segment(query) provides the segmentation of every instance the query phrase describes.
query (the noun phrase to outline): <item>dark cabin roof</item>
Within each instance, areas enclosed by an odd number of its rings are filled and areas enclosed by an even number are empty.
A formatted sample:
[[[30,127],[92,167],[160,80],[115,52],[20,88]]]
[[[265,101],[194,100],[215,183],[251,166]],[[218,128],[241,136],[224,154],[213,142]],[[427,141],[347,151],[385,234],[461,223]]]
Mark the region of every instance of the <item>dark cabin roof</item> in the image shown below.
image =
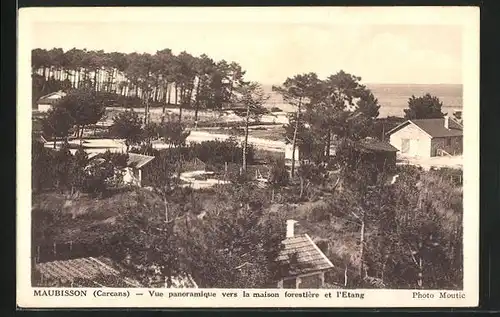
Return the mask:
[[[37,104],[48,104],[52,105],[58,102],[62,97],[66,96],[66,93],[61,91],[56,91],[43,96],[38,99]],[[50,98],[54,96],[56,96],[59,98]]]
[[[357,142],[357,146],[362,150],[370,152],[396,152],[399,150],[387,142],[376,140],[378,139],[365,139]]]
[[[288,273],[285,276],[295,276],[314,272],[327,270],[334,267],[331,262],[307,234],[301,234],[283,240],[284,249],[281,250],[278,256],[277,261],[283,268],[287,268]]]
[[[99,279],[99,277],[115,277],[122,281],[123,285],[128,285],[132,287],[141,287],[140,283],[132,279],[123,276],[123,271],[114,262],[107,258],[103,257],[96,258],[92,257],[85,258],[80,258],[40,263],[36,264],[36,270],[46,279],[66,283],[82,281],[94,281]],[[102,285],[105,286],[113,286],[111,285]]]
[[[416,126],[433,138],[442,137],[463,136],[463,126],[451,118],[449,118],[449,129],[445,128],[445,118],[437,118],[435,119],[420,119],[408,120],[386,133],[389,135],[401,129],[410,124],[412,124]]]

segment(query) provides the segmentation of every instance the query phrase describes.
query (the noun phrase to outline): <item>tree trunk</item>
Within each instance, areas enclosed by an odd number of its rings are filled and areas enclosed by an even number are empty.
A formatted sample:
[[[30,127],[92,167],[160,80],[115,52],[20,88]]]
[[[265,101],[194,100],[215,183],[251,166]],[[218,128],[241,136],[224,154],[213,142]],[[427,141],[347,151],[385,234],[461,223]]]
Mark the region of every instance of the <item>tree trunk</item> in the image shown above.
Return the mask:
[[[165,211],[164,209],[165,215],[165,222],[168,223],[169,221],[168,208],[168,204],[165,193],[163,198],[164,204]]]
[[[347,287],[348,281],[348,269],[346,265],[344,273],[344,287]]]
[[[231,104],[233,93],[233,80],[231,80],[230,83],[229,98],[228,103]]]
[[[384,259],[384,260],[381,271],[381,278],[382,282],[384,282],[385,272],[385,271],[387,264],[388,257],[386,256]]]
[[[184,86],[184,84],[182,84],[180,90],[179,103],[180,105],[184,105],[185,104],[185,100],[186,90]]]
[[[179,104],[178,103],[178,90],[177,83],[175,83],[175,93],[174,91],[175,95],[175,99],[174,102],[175,100],[175,105]]]
[[[419,249],[418,254],[419,258],[418,269],[418,277],[417,284],[420,289],[423,289],[423,259],[421,253],[422,255],[422,242],[419,242]]]
[[[80,136],[79,135],[80,142],[80,146],[82,146],[83,142],[83,135],[84,129],[84,125],[81,125]]]
[[[179,179],[181,174],[183,163],[182,165],[183,161],[182,163],[182,157],[181,144],[179,143],[177,147],[178,149],[178,158],[179,166],[177,175]]]
[[[167,103],[168,95],[167,96],[168,92],[168,85],[169,85],[167,81],[166,84],[164,88],[162,88],[162,92],[163,96],[162,97],[162,101],[163,103]]]
[[[303,197],[304,187],[304,179],[301,175],[300,180],[300,191],[299,198],[302,198]]]
[[[188,105],[190,109],[192,106],[193,95],[194,89],[194,82],[191,87],[190,85],[188,96],[189,97],[188,100]]]
[[[291,172],[291,176],[293,179],[295,172],[295,157],[296,141],[299,124],[301,109],[302,98],[300,98],[296,117],[296,121],[295,126],[292,143],[292,153]]]
[[[149,121],[149,92],[146,92],[145,95],[145,110],[144,125],[147,125]]]
[[[330,157],[331,138],[331,132],[332,131],[328,130],[327,134],[326,151],[325,155],[326,161],[328,161]]]
[[[171,91],[173,83],[169,83],[171,84],[167,84],[167,104],[169,104],[170,106],[171,102]]]
[[[161,123],[163,124],[165,120],[166,110],[166,101],[165,99],[162,103],[162,114]]]
[[[98,89],[98,71],[96,70],[94,70],[94,90],[97,91]]]
[[[110,78],[109,76],[108,91],[111,92],[113,91],[113,86],[115,75],[115,71],[117,70],[113,68],[111,74]],[[115,92],[116,94],[116,89]]]
[[[197,129],[198,120],[199,102],[199,94],[201,81],[201,77],[199,77],[198,80],[196,91],[195,111],[194,117],[195,123],[195,129]]]
[[[247,147],[249,131],[249,124],[250,110],[250,106],[248,103],[247,108],[245,122],[245,133],[243,145],[243,152],[242,163],[243,161],[242,167],[244,172],[246,172],[247,166]]]
[[[177,100],[178,102],[179,101],[178,105],[179,109],[179,123],[183,122],[182,121],[182,111],[184,100],[184,93],[185,91],[183,85],[181,85],[180,89],[179,100],[178,101],[177,99],[177,94],[176,97],[176,103],[177,105]],[[177,93],[177,84],[176,86],[176,95]]]
[[[360,241],[360,260],[359,271],[359,275],[361,279],[365,276],[363,274],[364,270],[364,259],[363,261],[364,253],[364,242],[365,228],[364,211],[363,214],[361,218]]]

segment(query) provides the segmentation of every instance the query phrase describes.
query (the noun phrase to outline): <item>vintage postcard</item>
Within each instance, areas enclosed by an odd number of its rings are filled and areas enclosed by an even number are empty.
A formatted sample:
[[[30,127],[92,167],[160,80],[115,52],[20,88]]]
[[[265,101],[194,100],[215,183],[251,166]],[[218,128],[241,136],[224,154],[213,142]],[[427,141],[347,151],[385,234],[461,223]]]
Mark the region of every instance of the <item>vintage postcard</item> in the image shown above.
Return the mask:
[[[19,12],[17,135],[17,303],[20,308],[123,307],[473,307],[478,305],[479,260],[479,7],[369,7],[97,8],[23,8]]]

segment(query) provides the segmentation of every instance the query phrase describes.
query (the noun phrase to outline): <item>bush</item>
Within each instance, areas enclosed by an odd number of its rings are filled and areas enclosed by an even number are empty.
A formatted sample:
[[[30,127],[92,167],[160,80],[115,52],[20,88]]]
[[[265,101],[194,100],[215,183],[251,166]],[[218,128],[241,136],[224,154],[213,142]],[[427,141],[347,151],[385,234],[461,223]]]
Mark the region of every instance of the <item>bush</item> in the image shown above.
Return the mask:
[[[330,220],[330,212],[328,206],[323,205],[319,205],[312,209],[310,214],[308,216],[308,221],[313,222],[331,221]]]
[[[444,181],[450,182],[457,186],[462,185],[463,181],[463,171],[459,169],[448,168],[444,167],[445,168],[433,169],[430,171],[435,174],[439,177]]]
[[[192,143],[186,149],[189,154],[187,159],[198,158],[204,162],[211,165],[222,165],[226,162],[231,163],[241,163],[243,158],[241,145],[234,141],[229,140],[227,141],[206,141],[199,143]],[[254,164],[254,149],[250,144],[247,148],[247,160],[248,164]]]
[[[125,96],[114,93],[108,92],[98,92],[98,96],[104,103],[108,107],[116,107],[135,108],[139,108],[144,107],[143,100],[136,96]]]

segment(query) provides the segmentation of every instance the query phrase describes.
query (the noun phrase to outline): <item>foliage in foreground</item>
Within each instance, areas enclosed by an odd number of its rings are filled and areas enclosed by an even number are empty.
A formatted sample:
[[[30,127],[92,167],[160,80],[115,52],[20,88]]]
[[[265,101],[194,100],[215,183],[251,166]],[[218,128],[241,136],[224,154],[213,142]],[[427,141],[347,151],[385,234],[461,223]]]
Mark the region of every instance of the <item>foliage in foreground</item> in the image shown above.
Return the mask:
[[[261,204],[244,193],[249,187],[235,193],[242,202],[248,201],[248,203],[222,203],[215,209],[205,211],[202,217],[194,215],[194,209],[179,210],[166,219],[163,207],[159,204],[151,204],[139,197],[139,204],[132,208],[124,210],[119,217],[119,229],[114,250],[120,250],[122,258],[127,258],[129,268],[135,271],[142,281],[147,281],[152,275],[150,270],[157,269],[157,275],[166,277],[169,284],[168,277],[191,274],[201,287],[263,287],[277,278],[278,270],[274,261],[281,247],[281,241],[284,236],[284,221],[279,214],[268,214]],[[216,194],[222,201],[228,199],[224,194]]]
[[[208,191],[195,191],[178,188],[175,182],[161,182],[161,179],[171,180],[177,156],[170,156],[165,152],[156,159],[165,169],[158,173],[159,179],[153,182],[153,193],[138,195],[135,204],[120,207],[119,217],[113,226],[111,240],[101,240],[103,249],[122,259],[128,254],[131,267],[143,283],[152,275],[173,276],[180,274],[191,274],[201,286],[222,287],[236,287],[265,286],[276,278],[277,270],[272,260],[279,250],[286,217],[299,219],[308,233],[324,240],[328,247],[326,253],[337,269],[328,276],[328,282],[341,283],[347,274],[347,287],[371,287],[375,284],[393,288],[458,289],[462,284],[463,251],[462,240],[462,190],[447,177],[449,171],[424,171],[406,166],[395,171],[400,176],[392,183],[392,177],[381,171],[372,174],[372,165],[350,164],[349,156],[338,158],[339,164],[346,166],[332,176],[320,165],[301,165],[299,177],[303,179],[298,188],[295,179],[288,179],[287,169],[281,160],[271,166],[269,178],[271,188],[259,189],[244,181],[227,186],[218,186]],[[304,214],[294,214],[295,207],[285,205],[300,194],[307,192],[323,191],[322,204]],[[270,212],[271,204],[275,199],[274,191],[278,191],[285,206],[280,213]],[[54,172],[59,184],[67,184],[62,163]],[[63,157],[56,160],[64,162],[64,151],[53,152]],[[210,206],[200,198],[209,195]],[[104,156],[103,161],[113,161]]]
[[[344,267],[348,272],[348,287],[374,287],[366,284],[368,280],[375,279],[390,288],[431,289],[460,289],[462,284],[463,252],[462,229],[463,209],[461,188],[436,174],[409,168],[405,168],[399,171],[397,181],[392,185],[383,178],[375,185],[367,186],[361,182],[345,182],[342,190],[337,190],[320,204],[305,213],[298,215],[314,235],[328,240],[329,248],[327,254],[338,269],[333,278],[336,283],[344,280]],[[364,177],[355,172],[353,178],[361,181]]]
[[[34,193],[51,190],[56,190],[60,192],[74,193],[80,191],[95,194],[103,194],[108,188],[118,186],[121,182],[122,178],[121,169],[127,165],[128,154],[105,152],[90,160],[86,152],[80,147],[73,156],[67,144],[58,150],[53,150],[45,148],[43,144],[35,141],[32,145],[32,185]]]

